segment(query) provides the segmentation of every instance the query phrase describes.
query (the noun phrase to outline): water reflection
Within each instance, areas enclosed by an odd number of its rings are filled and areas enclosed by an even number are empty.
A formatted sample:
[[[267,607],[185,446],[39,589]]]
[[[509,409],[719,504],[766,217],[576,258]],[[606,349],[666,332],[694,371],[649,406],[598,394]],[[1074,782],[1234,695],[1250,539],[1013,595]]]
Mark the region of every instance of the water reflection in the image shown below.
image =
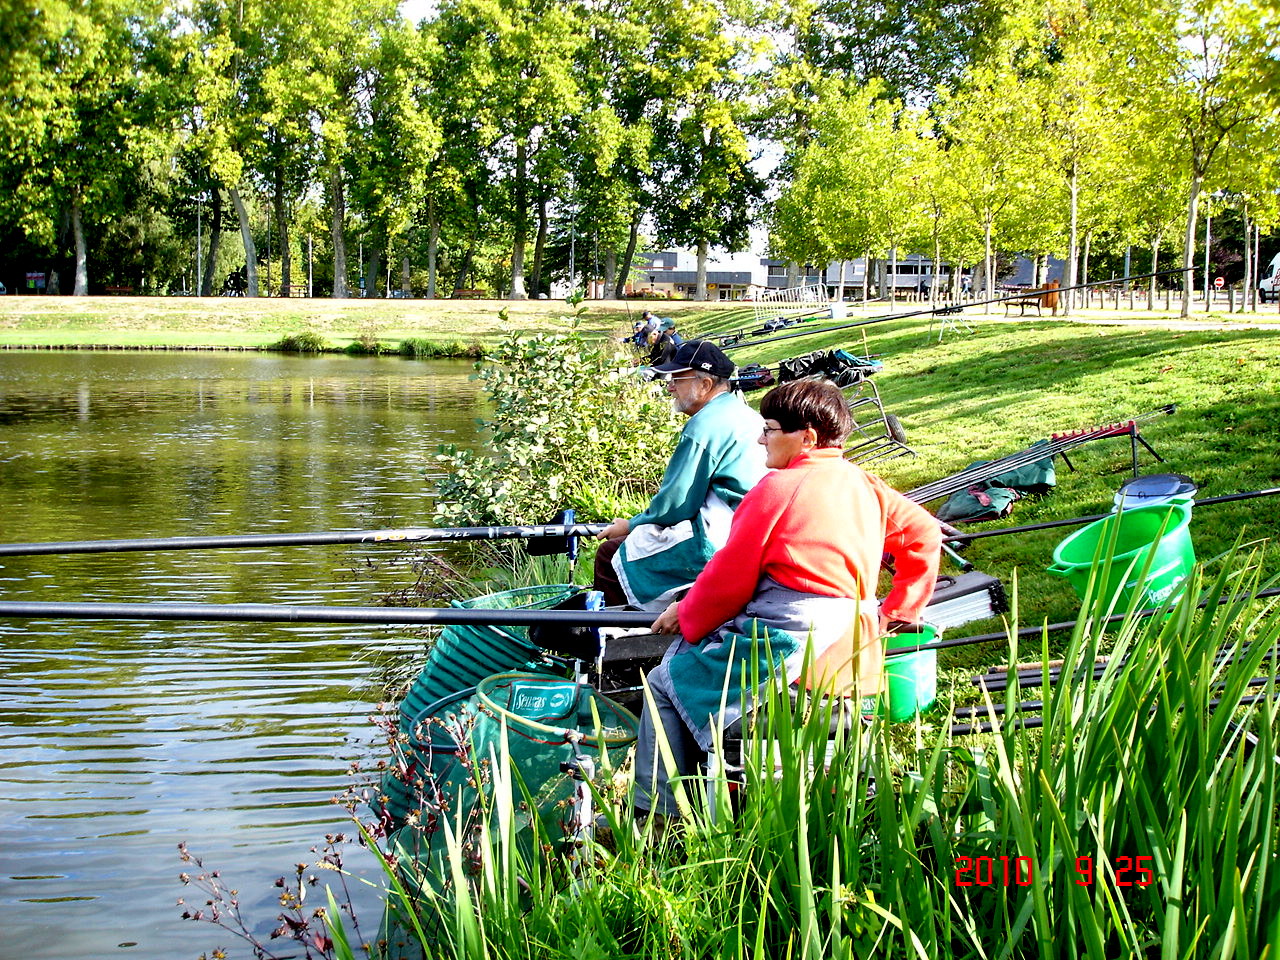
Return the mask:
[[[345,763],[377,751],[368,717],[379,694],[379,669],[421,642],[403,630],[345,625],[293,625],[0,621],[0,957],[81,958],[116,951],[147,959],[196,955],[231,938],[177,919],[177,844],[181,839],[226,874],[265,937],[275,912],[272,882],[343,821],[329,799],[346,785]],[[471,441],[476,392],[468,364],[371,359],[215,355],[5,354],[0,362],[0,542],[364,528],[425,522],[432,452],[440,442]],[[0,562],[0,592],[8,599],[52,600],[331,603],[362,604],[410,579],[405,555],[394,547],[358,546],[7,558]]]

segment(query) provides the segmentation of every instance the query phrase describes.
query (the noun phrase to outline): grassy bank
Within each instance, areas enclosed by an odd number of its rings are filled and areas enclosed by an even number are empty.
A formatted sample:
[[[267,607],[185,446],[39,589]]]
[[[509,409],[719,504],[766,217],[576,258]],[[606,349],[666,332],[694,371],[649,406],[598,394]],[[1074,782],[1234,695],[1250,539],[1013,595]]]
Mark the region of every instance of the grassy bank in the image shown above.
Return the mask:
[[[900,418],[915,456],[877,462],[870,467],[903,491],[959,472],[976,460],[998,459],[1058,432],[1121,421],[1176,403],[1177,412],[1140,424],[1140,431],[1165,462],[1139,448],[1140,473],[1179,472],[1195,480],[1202,498],[1275,487],[1280,483],[1280,471],[1273,453],[1280,441],[1280,330],[1171,329],[1043,319],[1009,322],[998,316],[975,323],[973,334],[948,333],[941,343],[924,317],[733,350],[736,361],[769,363],[816,349],[843,348],[880,355],[885,370],[874,378],[886,410]],[[1056,545],[1078,526],[975,540],[964,553],[980,569],[1018,587],[1022,627],[1074,619],[1079,602],[1067,581],[1046,572]],[[1118,487],[1132,476],[1129,439],[1118,437],[1084,443],[1070,454],[1075,471],[1057,459],[1057,486],[1048,495],[1020,500],[1007,520],[978,524],[973,529],[987,530],[1108,512]],[[1280,549],[1270,540],[1280,523],[1280,496],[1203,507],[1195,511],[1191,529],[1197,555],[1212,576],[1237,538],[1263,541],[1261,561],[1263,570],[1280,571]],[[958,648],[940,659],[943,695],[971,702],[979,695],[969,678],[1008,656],[998,645]],[[991,620],[968,625],[951,635],[1001,631],[1002,622]],[[1049,651],[1057,656],[1067,636],[1059,633]]]
[[[168,348],[263,349],[300,334],[315,334],[336,351],[354,343],[376,342],[392,352],[405,340],[418,339],[437,344],[493,344],[511,332],[526,334],[561,328],[570,310],[563,301],[446,300],[371,300],[114,297],[0,297],[0,348]],[[589,334],[609,336],[626,331],[645,308],[676,320],[680,330],[687,333],[722,331],[755,325],[753,305],[727,302],[586,300],[581,330]],[[1093,309],[1082,314],[1091,323],[1151,323],[1164,326],[1177,323],[1176,313]],[[1267,309],[1255,314],[1198,313],[1189,323],[1198,328],[1280,322],[1280,315]],[[885,314],[885,304],[851,308],[850,320]],[[921,309],[920,304],[899,304],[899,312]],[[1001,319],[1002,309],[996,306],[991,318]],[[969,312],[981,320],[981,307]],[[796,350],[810,349],[801,340]]]
[[[260,349],[305,332],[319,335],[334,349],[342,350],[352,343],[374,340],[393,351],[403,341],[416,338],[438,343],[493,343],[512,331],[530,334],[560,326],[569,309],[563,301],[439,300],[368,300],[100,297],[9,297],[0,298],[0,346],[50,348],[74,347],[153,348],[158,347]],[[586,333],[610,336],[626,328],[648,307],[679,320],[688,316],[692,325],[714,319],[721,305],[684,302],[590,301],[581,326]]]
[[[471,821],[454,820],[433,842],[450,869],[417,877],[389,897],[411,942],[421,933],[431,956],[804,957],[1261,957],[1280,943],[1277,811],[1275,619],[1273,603],[1215,605],[1216,598],[1269,585],[1278,560],[1271,543],[1236,553],[1233,542],[1271,537],[1280,514],[1280,500],[1197,507],[1192,529],[1204,576],[1169,618],[1085,627],[1052,638],[943,651],[940,705],[919,724],[876,725],[868,737],[828,741],[828,718],[818,709],[794,721],[783,702],[768,710],[770,746],[749,739],[741,789],[731,810],[727,781],[718,780],[714,809],[703,805],[702,783],[690,785],[691,814],[679,828],[640,821],[604,787],[602,844],[563,848],[558,828],[522,841],[520,830],[539,830],[502,755],[472,775],[493,777],[495,804]],[[1049,319],[983,322],[940,343],[925,320],[914,319],[735,349],[735,360],[768,363],[815,349],[839,347],[881,355],[886,369],[874,379],[889,410],[901,416],[916,455],[874,465],[902,490],[1022,448],[1057,431],[1110,423],[1176,402],[1178,410],[1141,425],[1163,462],[1142,451],[1141,472],[1185,472],[1209,496],[1275,485],[1280,340],[1275,331],[1114,327]],[[1069,585],[1043,572],[1064,529],[975,542],[968,554],[979,567],[1021,587],[1017,626],[1075,617],[1082,606]],[[1080,446],[1050,494],[1020,503],[1005,525],[1102,512],[1131,471],[1127,439],[1111,438]],[[979,697],[968,675],[1012,659],[1039,664],[1044,685],[1032,691],[1007,688],[980,717],[994,728],[982,737],[952,738],[946,706]],[[1043,697],[1037,730],[995,713]],[[425,817],[390,843],[404,872],[417,831],[436,827]],[[1048,676],[1052,657],[1064,662],[1060,678]],[[1083,606],[1096,617],[1106,606],[1094,598]],[[956,634],[1001,627],[971,623]],[[1194,608],[1202,586],[1211,605]]]

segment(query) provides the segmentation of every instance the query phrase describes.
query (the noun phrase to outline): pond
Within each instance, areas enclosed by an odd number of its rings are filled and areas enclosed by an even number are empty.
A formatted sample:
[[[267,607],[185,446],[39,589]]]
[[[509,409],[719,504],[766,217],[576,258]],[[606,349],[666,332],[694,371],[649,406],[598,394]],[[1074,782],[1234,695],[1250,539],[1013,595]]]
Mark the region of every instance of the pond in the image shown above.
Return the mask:
[[[180,920],[179,841],[236,887],[253,931],[265,938],[278,911],[274,879],[309,861],[326,833],[349,828],[343,810],[330,802],[349,784],[348,764],[380,753],[372,722],[385,669],[421,648],[421,638],[401,627],[0,619],[0,956],[26,959],[119,956],[149,960],[191,957],[234,941],[211,926]],[[479,389],[466,362],[244,354],[3,353],[0,363],[0,542],[320,531],[428,524],[434,451],[441,442],[473,443]],[[0,595],[9,600],[251,602],[368,605],[414,579],[409,550],[387,547],[301,547],[0,558]],[[356,892],[366,939],[377,933],[376,897],[368,889]],[[353,850],[352,864],[373,878],[373,864]]]

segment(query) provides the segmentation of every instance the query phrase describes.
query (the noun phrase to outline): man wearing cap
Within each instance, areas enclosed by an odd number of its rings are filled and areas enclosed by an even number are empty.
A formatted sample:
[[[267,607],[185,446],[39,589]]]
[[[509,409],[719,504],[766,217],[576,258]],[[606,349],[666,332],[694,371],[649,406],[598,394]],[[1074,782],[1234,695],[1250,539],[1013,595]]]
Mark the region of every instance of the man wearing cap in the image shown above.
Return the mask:
[[[642,609],[661,610],[689,586],[716,550],[726,541],[733,510],[765,472],[763,449],[757,442],[763,427],[763,420],[729,387],[734,365],[722,351],[709,341],[691,340],[678,345],[670,359],[651,368],[667,378],[666,385],[676,411],[689,416],[658,490],[645,510],[630,519],[617,518],[597,536],[603,540],[595,560],[595,588],[603,592],[608,605],[630,604]]]
[[[676,323],[674,319],[668,318],[662,318],[659,323],[656,338],[651,336],[651,347],[648,360],[651,365],[664,363],[673,358],[676,349],[684,342],[682,337],[676,330]]]

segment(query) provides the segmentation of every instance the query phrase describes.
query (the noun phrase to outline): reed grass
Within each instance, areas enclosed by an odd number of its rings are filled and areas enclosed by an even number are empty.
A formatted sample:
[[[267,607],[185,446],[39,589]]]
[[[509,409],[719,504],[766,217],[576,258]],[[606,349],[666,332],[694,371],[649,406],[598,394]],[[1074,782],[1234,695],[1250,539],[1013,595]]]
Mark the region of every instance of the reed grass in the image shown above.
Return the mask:
[[[1016,684],[1003,697],[1007,718],[987,696],[992,735],[980,744],[949,735],[946,722],[892,727],[882,722],[828,740],[829,708],[822,700],[797,705],[775,696],[746,744],[745,785],[732,803],[726,777],[687,784],[688,817],[662,831],[656,820],[640,823],[606,783],[596,793],[613,841],[598,837],[567,846],[522,812],[531,799],[506,756],[494,757],[492,799],[477,830],[467,833],[460,817],[445,824],[445,876],[404,884],[407,863],[386,864],[391,892],[414,945],[408,957],[810,958],[899,957],[964,958],[1265,957],[1280,943],[1278,642],[1280,623],[1274,604],[1249,598],[1263,585],[1257,553],[1237,552],[1160,616],[1141,618],[1132,610],[1116,630],[1102,631],[1110,599],[1089,595],[1066,645],[1061,680],[1049,687],[1049,641],[1038,643],[1046,684],[1041,729],[1026,729],[1016,711]],[[1011,663],[1024,655],[1012,631],[1006,650]],[[1092,670],[1103,649],[1111,653],[1099,677]]]

